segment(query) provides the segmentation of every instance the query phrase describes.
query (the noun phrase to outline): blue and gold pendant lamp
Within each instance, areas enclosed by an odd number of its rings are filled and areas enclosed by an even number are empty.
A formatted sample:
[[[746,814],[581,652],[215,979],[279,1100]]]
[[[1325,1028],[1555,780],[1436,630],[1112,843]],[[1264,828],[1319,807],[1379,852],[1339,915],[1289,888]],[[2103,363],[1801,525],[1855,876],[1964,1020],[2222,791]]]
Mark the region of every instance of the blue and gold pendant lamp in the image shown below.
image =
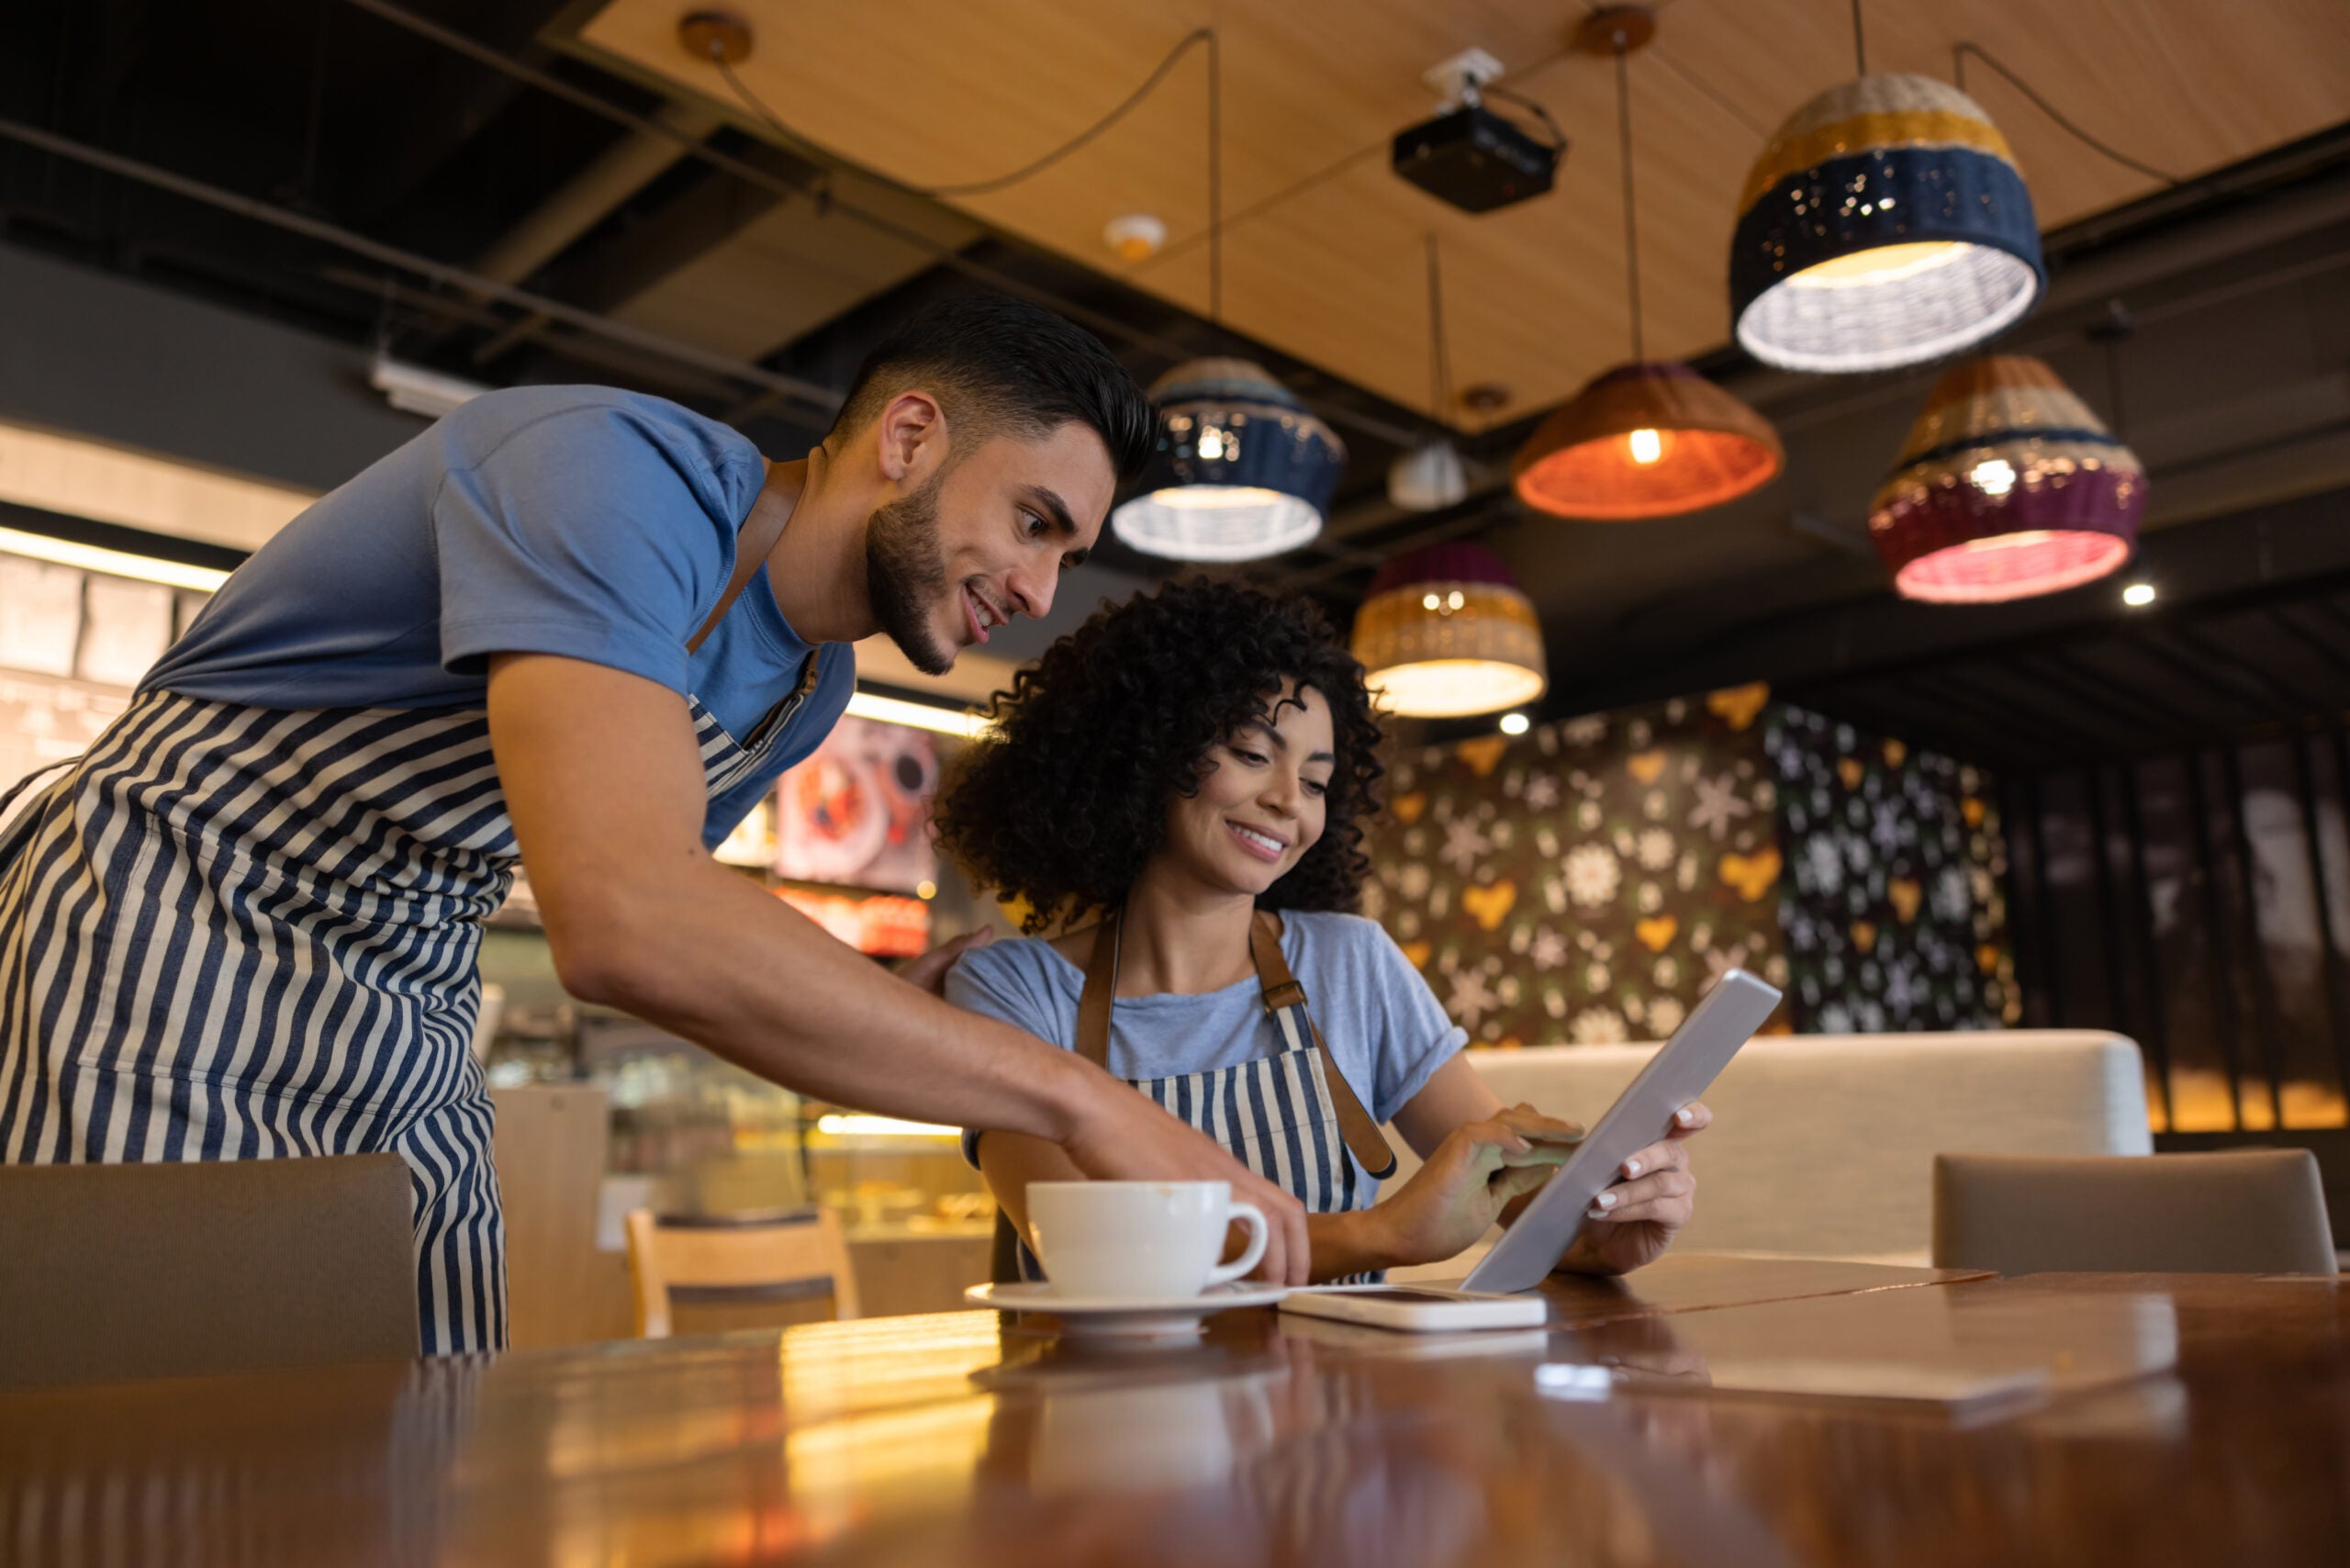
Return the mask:
[[[1158,411],[1158,430],[1141,492],[1118,507],[1112,517],[1117,537],[1137,550],[1164,557],[1203,562],[1237,562],[1274,555],[1304,544],[1319,534],[1329,498],[1346,462],[1344,443],[1288,389],[1252,361],[1206,357],[1180,364],[1152,386],[1151,398]]]
[[[1866,73],[1856,3],[1853,19],[1862,74],[1809,100],[1781,126],[1748,174],[1730,258],[1732,320],[1740,345],[1765,364],[1808,373],[1859,373],[1918,364],[1964,353],[2026,316],[2044,292],[2046,278],[2031,199],[2007,144],[1982,108],[1958,88],[1921,75]]]
[[[1140,552],[1178,560],[1225,563],[1261,559],[1297,548],[1317,536],[1347,456],[1343,442],[1260,364],[1237,357],[1203,357],[1181,363],[1153,384],[1149,393],[1158,412],[1157,433],[1140,491],[1113,510],[1110,527],[1121,541]],[[1203,29],[1208,48],[1209,108],[1207,130],[1209,319],[1217,329],[1222,323],[1222,211],[1220,162],[1220,42],[1213,29]]]

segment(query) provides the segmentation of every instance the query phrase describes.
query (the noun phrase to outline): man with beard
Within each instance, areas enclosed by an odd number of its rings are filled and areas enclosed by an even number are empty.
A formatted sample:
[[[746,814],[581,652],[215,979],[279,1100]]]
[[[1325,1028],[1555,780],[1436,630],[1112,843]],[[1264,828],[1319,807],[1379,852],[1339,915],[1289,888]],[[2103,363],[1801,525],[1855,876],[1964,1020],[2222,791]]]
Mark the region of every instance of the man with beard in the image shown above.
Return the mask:
[[[798,463],[769,464],[741,434],[668,402],[602,387],[532,386],[484,395],[312,505],[235,574],[88,754],[28,784],[0,836],[0,1158],[18,1162],[226,1159],[396,1150],[410,1167],[422,1345],[428,1354],[493,1349],[505,1341],[503,1240],[482,1072],[471,1054],[481,924],[525,866],[565,989],[646,1018],[793,1090],[883,1113],[1051,1137],[1094,1176],[1225,1180],[1277,1219],[1271,1278],[1304,1267],[1303,1211],[1217,1148],[1085,1061],[935,997],[950,949],[894,978],[714,860],[708,852],[843,712],[854,685],[853,643],[878,631],[930,672],[1014,616],[1047,613],[1059,573],[1081,561],[1151,438],[1147,402],[1100,342],[1051,313],[996,296],[933,309],[870,355],[825,441]]]

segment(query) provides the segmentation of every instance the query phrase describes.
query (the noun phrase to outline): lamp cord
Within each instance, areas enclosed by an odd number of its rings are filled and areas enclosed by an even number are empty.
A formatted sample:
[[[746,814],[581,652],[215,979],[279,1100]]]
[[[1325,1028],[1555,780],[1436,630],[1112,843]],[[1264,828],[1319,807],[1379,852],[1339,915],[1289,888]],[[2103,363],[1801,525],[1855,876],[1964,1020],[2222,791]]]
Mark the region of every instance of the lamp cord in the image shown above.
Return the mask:
[[[1206,43],[1208,54],[1207,114],[1207,167],[1209,221],[1206,236],[1209,252],[1209,319],[1220,325],[1222,310],[1222,238],[1221,75],[1220,38],[1215,28],[1203,26],[1181,38],[1140,84],[1108,113],[1071,139],[1016,170],[989,180],[937,186],[904,185],[905,189],[925,197],[945,198],[989,194],[1013,186],[1047,170],[1106,133],[1150,95],[1193,44]],[[714,39],[708,58],[739,102],[779,134],[794,140],[799,139],[735,73]]]
[[[1529,96],[1489,82],[1478,89],[1483,96],[1497,98],[1518,106],[1533,115],[1549,132],[1551,138],[1548,150],[1562,155],[1568,148],[1569,140],[1564,131],[1544,106]]]
[[[1448,343],[1445,333],[1438,239],[1432,231],[1426,238],[1431,345],[1431,417],[1445,423],[1451,402]]]
[[[995,178],[968,183],[930,186],[910,185],[903,187],[918,195],[937,198],[979,196],[1002,190],[1039,174],[1086,147],[1121,121],[1158,86],[1180,60],[1197,43],[1207,41],[1214,58],[1215,39],[1214,29],[1201,27],[1181,39],[1136,88],[1105,115],[1069,140],[1018,168]],[[775,114],[741,82],[713,43],[711,61],[739,101],[779,133],[792,135]]]
[[[2106,375],[2110,420],[2115,439],[2126,442],[2128,424],[2122,389],[2120,361],[2122,336],[2119,333],[2107,337],[2104,344]]]
[[[1644,363],[1644,338],[1638,251],[1633,157],[1628,84],[1628,53],[1623,35],[1617,35],[1615,46],[1628,281],[1633,356],[1634,363]]]
[[[1209,316],[1212,326],[1222,326],[1223,241],[1221,148],[1221,67],[1219,37],[1214,28],[1203,28],[1208,47],[1207,120],[1208,124],[1207,174],[1208,182]]]
[[[1851,7],[1856,63],[1856,75],[1864,77],[1868,74],[1868,71],[1862,6],[1862,0],[1852,0]]]
[[[1953,48],[1953,83],[1963,94],[1965,90],[1965,61],[1969,54],[1983,62],[2025,96],[2061,129],[2111,161],[2167,185],[2176,186],[2182,183],[2177,177],[2125,154],[2088,133],[2064,115],[2053,105],[1982,46],[1963,39]]]

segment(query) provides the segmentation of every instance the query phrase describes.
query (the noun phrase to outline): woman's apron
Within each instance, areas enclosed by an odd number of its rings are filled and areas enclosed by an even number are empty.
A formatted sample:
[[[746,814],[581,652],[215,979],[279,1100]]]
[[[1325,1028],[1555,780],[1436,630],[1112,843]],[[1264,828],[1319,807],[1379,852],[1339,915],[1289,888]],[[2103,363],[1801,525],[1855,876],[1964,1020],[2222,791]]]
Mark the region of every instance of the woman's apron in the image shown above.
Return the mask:
[[[491,1152],[493,1113],[471,1042],[480,993],[476,962],[482,923],[505,901],[520,856],[495,766],[487,711],[340,710],[278,711],[151,690],[22,809],[0,840],[0,1159],[17,1163],[241,1159],[394,1150],[410,1166],[421,1344],[426,1355],[500,1349],[507,1337],[502,1219]],[[708,796],[714,798],[755,769],[817,682],[812,651],[795,690],[740,742],[689,697]],[[763,564],[789,517],[755,516],[740,538],[733,578],[688,647],[698,649]]]
[[[1352,1211],[1367,1186],[1392,1174],[1397,1162],[1391,1148],[1337,1066],[1309,1013],[1307,997],[1281,951],[1276,916],[1259,910],[1252,917],[1249,940],[1264,1007],[1282,1044],[1272,1055],[1226,1068],[1161,1079],[1125,1081],[1180,1119],[1224,1146],[1255,1173],[1296,1197],[1313,1214]],[[1121,942],[1121,913],[1113,911],[1097,928],[1080,1001],[1075,1046],[1080,1053],[1106,1070]],[[1024,1244],[1000,1220],[998,1278],[1042,1279],[1041,1270]],[[1017,1272],[1002,1267],[1006,1250],[1013,1251]]]

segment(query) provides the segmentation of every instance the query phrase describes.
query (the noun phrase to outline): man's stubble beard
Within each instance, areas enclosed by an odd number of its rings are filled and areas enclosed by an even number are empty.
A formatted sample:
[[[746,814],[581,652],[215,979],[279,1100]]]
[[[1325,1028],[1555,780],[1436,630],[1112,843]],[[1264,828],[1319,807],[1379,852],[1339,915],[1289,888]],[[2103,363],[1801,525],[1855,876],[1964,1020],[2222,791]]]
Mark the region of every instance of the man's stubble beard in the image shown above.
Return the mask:
[[[936,499],[945,475],[942,471],[919,491],[877,510],[868,520],[866,543],[867,595],[878,625],[915,668],[927,675],[944,675],[952,667],[957,649],[941,645],[928,619],[945,599],[947,584],[946,565],[938,544]]]

